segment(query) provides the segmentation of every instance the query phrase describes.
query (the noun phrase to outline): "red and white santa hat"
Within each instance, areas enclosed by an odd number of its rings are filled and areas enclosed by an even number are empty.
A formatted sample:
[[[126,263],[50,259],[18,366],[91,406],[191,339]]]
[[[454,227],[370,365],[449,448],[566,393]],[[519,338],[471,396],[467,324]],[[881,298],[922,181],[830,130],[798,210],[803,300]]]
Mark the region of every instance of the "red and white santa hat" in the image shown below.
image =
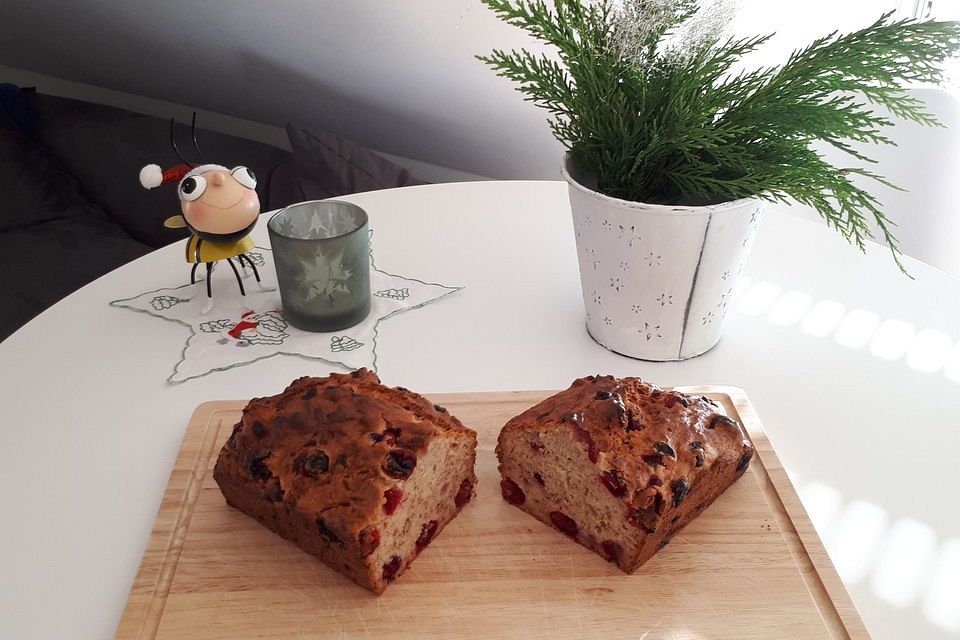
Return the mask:
[[[153,164],[146,165],[140,170],[139,179],[142,186],[148,190],[169,182],[179,182],[188,177],[201,174],[213,170],[218,170],[228,171],[226,167],[216,164],[193,165],[183,163],[164,170],[159,165]]]

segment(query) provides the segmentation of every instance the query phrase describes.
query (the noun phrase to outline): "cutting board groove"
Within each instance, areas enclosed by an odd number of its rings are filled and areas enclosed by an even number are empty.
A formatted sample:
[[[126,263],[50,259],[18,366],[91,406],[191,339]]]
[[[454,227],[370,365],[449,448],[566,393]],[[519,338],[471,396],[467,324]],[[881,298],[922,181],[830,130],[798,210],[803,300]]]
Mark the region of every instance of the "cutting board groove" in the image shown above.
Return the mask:
[[[499,429],[505,421],[551,393],[546,391],[431,395],[478,432],[478,496],[410,568],[379,600],[225,504],[211,476],[215,458],[245,403],[240,401],[207,402],[198,407],[190,421],[146,551],[117,631],[117,638],[143,640],[179,638],[366,638],[389,637],[434,638],[624,638],[703,640],[707,638],[775,638],[869,639],[866,629],[815,532],[745,393],[728,387],[687,387],[680,390],[713,398],[746,426],[758,452],[747,474],[648,563],[630,577],[500,499],[493,450]]]

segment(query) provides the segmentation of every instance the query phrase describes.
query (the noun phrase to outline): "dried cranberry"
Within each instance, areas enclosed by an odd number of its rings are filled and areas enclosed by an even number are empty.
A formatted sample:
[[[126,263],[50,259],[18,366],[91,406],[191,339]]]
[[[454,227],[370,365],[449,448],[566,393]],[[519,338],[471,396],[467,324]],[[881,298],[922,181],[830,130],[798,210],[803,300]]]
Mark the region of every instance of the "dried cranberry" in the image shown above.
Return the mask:
[[[749,465],[755,452],[751,449],[749,449],[744,452],[737,465],[736,471],[741,473],[744,472]]]
[[[344,542],[341,539],[335,532],[331,530],[322,517],[316,519],[316,523],[318,532],[321,537],[328,542],[340,546],[345,546]]]
[[[642,460],[649,465],[654,468],[658,466],[665,466],[664,460],[662,454],[656,453],[658,454],[645,454],[641,456]]]
[[[604,400],[609,399],[614,395],[610,392],[601,390],[596,393],[595,399],[600,400]]]
[[[588,445],[588,459],[593,463],[598,463],[599,453],[595,443],[592,440]]]
[[[388,444],[394,444],[401,434],[401,429],[395,427],[389,426],[385,428],[381,437],[381,440]]]
[[[385,501],[383,507],[384,511],[387,515],[391,515],[394,513],[404,497],[404,492],[397,488],[389,488],[384,493]]]
[[[256,421],[252,424],[251,429],[254,435],[259,438],[262,438],[267,435],[268,431],[264,424],[260,421]]]
[[[628,521],[634,526],[648,533],[655,533],[658,520],[658,515],[656,509],[652,507],[645,508],[632,509],[628,517]]]
[[[626,431],[638,431],[642,430],[644,426],[637,416],[632,412],[628,410],[628,419],[626,427]]]
[[[363,558],[372,554],[379,546],[381,542],[381,534],[378,528],[372,528],[374,529],[365,530],[361,535],[361,545]]]
[[[698,453],[695,457],[695,468],[699,468],[703,466],[704,461],[703,457],[699,454]]]
[[[537,453],[543,453],[545,450],[545,445],[538,441],[530,441],[529,443],[532,450]]]
[[[666,443],[658,442],[653,445],[654,449],[659,453],[675,458],[676,455],[672,447]]]
[[[689,446],[691,450],[700,450],[702,449],[702,445],[701,441],[692,441]]]
[[[457,507],[461,507],[468,502],[469,502],[472,496],[472,492],[473,486],[469,479],[464,479],[461,483],[457,494],[455,498],[455,503]]]
[[[273,477],[272,473],[265,463],[266,459],[270,457],[271,452],[255,454],[250,458],[247,466],[249,471],[254,478],[262,481],[266,481]]]
[[[655,475],[651,475],[648,481],[648,487],[655,487],[662,486],[663,482],[661,478]]]
[[[409,451],[402,449],[394,449],[389,452],[385,458],[382,467],[385,473],[389,476],[396,479],[406,479],[411,475],[415,468],[417,463],[417,459],[415,454]]]
[[[446,408],[438,404],[434,404],[434,408],[437,412],[442,413],[447,413],[448,411]]]
[[[423,550],[432,540],[438,528],[438,521],[432,519],[431,521],[423,525],[419,536],[416,542],[416,547],[419,552]]]
[[[317,388],[315,386],[308,388],[302,395],[303,400],[309,400],[316,396],[317,392]]]
[[[274,477],[267,481],[265,492],[266,497],[270,500],[276,502],[282,501],[285,493],[281,486],[278,478]]]
[[[584,429],[576,427],[573,432],[573,437],[575,441],[587,444],[588,459],[593,463],[597,463],[599,456],[599,451],[591,435]]]
[[[616,542],[611,540],[604,540],[601,546],[605,555],[610,561],[617,562],[620,560],[623,552],[622,546]]]
[[[719,426],[727,426],[735,428],[739,428],[739,424],[727,416],[722,414],[718,414],[713,417],[708,425],[708,428],[715,429]]]
[[[688,483],[685,479],[680,479],[675,481],[671,485],[671,489],[673,493],[673,506],[676,507],[682,503],[688,494],[690,487]]]
[[[680,395],[676,394],[669,394],[664,402],[664,406],[667,408],[671,408],[675,404],[679,403],[685,408],[689,406],[689,401],[684,397]]]
[[[500,482],[502,494],[505,500],[511,504],[518,505],[524,504],[525,500],[525,495],[523,491],[515,482],[508,478],[502,478]]]
[[[540,473],[534,471],[533,476],[536,482],[542,486],[545,486],[545,482],[543,478]]]
[[[611,469],[603,473],[600,478],[603,483],[615,497],[622,498],[626,496],[628,492],[628,488],[621,472],[617,469]]]
[[[555,527],[568,536],[572,538],[576,538],[578,531],[578,524],[571,518],[559,511],[552,511],[549,515],[550,518]]]
[[[301,452],[294,460],[293,467],[294,471],[305,476],[313,478],[318,478],[320,474],[327,472],[329,468],[329,460],[325,452],[321,451],[313,452]]]
[[[394,555],[390,561],[383,566],[382,575],[384,580],[393,580],[396,576],[402,565],[402,559],[398,556]]]

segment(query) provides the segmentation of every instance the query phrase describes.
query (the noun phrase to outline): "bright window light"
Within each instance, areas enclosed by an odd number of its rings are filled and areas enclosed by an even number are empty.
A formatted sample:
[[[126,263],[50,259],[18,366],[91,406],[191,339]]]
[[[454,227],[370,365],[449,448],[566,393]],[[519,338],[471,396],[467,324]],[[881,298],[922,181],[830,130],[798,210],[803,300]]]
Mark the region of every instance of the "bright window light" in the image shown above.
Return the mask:
[[[948,631],[960,634],[960,538],[948,538],[941,544],[939,553],[934,564],[935,568],[930,578],[922,606],[924,614],[930,622]]]
[[[873,355],[888,360],[897,360],[906,354],[912,343],[916,330],[912,324],[898,319],[888,319],[881,324],[874,335],[869,349]]]
[[[860,348],[868,344],[880,323],[879,316],[875,313],[860,309],[856,309],[848,313],[841,322],[836,332],[835,339],[839,344],[852,348]]]
[[[876,554],[883,540],[888,521],[887,513],[878,505],[861,500],[856,500],[849,503],[838,520],[835,533],[828,544],[825,540],[830,555],[842,580],[849,585],[857,583],[864,579],[873,565]]]
[[[951,351],[953,340],[949,335],[941,331],[929,329],[923,329],[917,333],[907,354],[906,361],[909,366],[924,372],[932,373],[937,371],[943,367]]]
[[[743,294],[749,287],[751,283],[751,279],[748,277],[740,277],[736,283],[732,298],[733,302],[737,302]]]
[[[831,334],[842,321],[846,312],[846,307],[841,303],[830,300],[820,300],[813,305],[804,317],[801,326],[801,332],[817,337],[825,337]]]
[[[947,378],[955,382],[960,383],[960,341],[954,345],[954,347],[947,356],[944,365],[944,373]]]
[[[791,326],[798,323],[812,303],[812,296],[806,293],[794,290],[785,293],[777,299],[770,310],[768,317],[771,323],[782,326]]]
[[[743,292],[738,304],[738,311],[749,316],[759,316],[765,313],[775,302],[781,290],[781,286],[768,282],[758,282]]]
[[[802,486],[799,492],[799,496],[819,536],[826,544],[833,534],[833,528],[842,506],[842,495],[837,489],[816,481],[812,481]]]
[[[919,600],[922,594],[926,575],[937,550],[937,536],[933,528],[926,524],[910,518],[904,518],[895,522],[891,528],[884,548],[873,574],[871,585],[874,593],[883,600],[895,606],[906,607]],[[960,607],[960,599],[955,603]]]

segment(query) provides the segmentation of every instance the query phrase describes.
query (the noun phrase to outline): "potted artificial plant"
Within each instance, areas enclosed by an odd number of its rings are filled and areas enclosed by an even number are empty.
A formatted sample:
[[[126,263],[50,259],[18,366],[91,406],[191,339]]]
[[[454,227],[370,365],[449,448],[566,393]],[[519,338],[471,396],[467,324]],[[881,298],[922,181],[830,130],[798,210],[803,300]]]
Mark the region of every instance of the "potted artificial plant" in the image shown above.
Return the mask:
[[[554,0],[551,7],[541,0],[483,0],[502,19],[554,47],[555,56],[496,50],[480,59],[517,84],[526,98],[549,111],[551,130],[567,149],[563,172],[569,186],[588,330],[597,342],[619,353],[649,360],[680,360],[701,354],[716,345],[733,291],[767,201],[794,201],[813,206],[829,225],[862,250],[871,233],[868,221],[872,219],[901,269],[897,242],[876,199],[852,178],[884,180],[865,168],[832,166],[811,144],[824,141],[861,160],[870,160],[851,145],[858,143],[891,144],[882,131],[892,120],[870,109],[877,104],[898,117],[928,125],[940,124],[902,87],[905,82],[939,82],[942,62],[960,49],[960,28],[953,22],[894,20],[889,12],[867,28],[846,35],[830,34],[793,53],[781,67],[736,70],[739,60],[771,37],[725,38],[731,2],[687,0]]]

